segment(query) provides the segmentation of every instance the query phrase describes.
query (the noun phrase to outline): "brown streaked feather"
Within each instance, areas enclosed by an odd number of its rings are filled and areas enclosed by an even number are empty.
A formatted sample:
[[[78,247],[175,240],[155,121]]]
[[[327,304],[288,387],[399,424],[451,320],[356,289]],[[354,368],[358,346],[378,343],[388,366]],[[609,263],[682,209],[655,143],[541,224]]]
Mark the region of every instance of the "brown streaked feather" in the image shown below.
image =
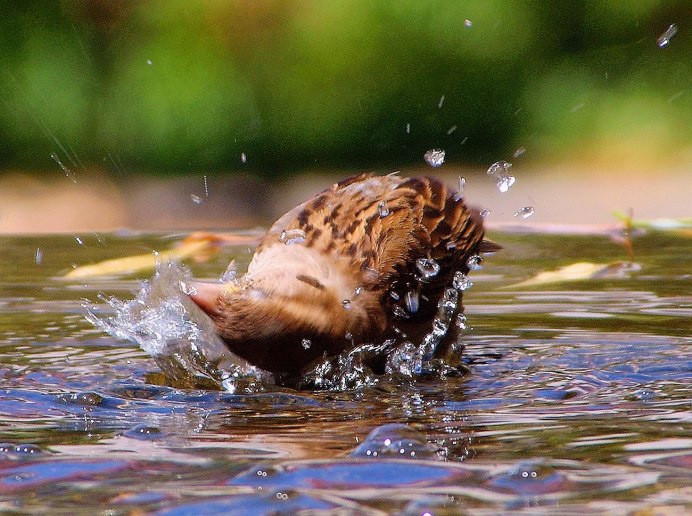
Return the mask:
[[[215,301],[197,300],[215,321],[220,334],[230,349],[260,367],[282,374],[295,375],[313,360],[338,353],[363,342],[376,342],[393,335],[395,324],[411,336],[432,321],[440,296],[456,271],[468,272],[467,259],[491,244],[485,244],[481,217],[437,179],[424,177],[404,178],[394,175],[379,177],[363,174],[341,181],[286,213],[275,222],[261,241],[245,275],[236,288],[220,293]],[[402,307],[405,293],[412,288],[420,289],[421,306],[404,321],[396,320],[393,311],[396,305]],[[428,281],[419,282],[415,261],[420,258],[434,258],[441,267],[440,273]],[[281,236],[299,236],[288,245]]]

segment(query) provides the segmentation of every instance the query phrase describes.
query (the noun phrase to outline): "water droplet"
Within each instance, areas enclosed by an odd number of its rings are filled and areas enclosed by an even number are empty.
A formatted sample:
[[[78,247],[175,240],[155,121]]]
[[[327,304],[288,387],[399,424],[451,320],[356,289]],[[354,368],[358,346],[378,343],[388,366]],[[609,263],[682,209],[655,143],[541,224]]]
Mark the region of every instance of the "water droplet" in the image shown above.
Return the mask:
[[[457,244],[454,242],[450,242],[447,242],[446,246],[445,246],[447,250],[453,250],[457,248]]]
[[[454,125],[447,130],[447,135],[451,135],[453,133],[457,130],[457,125]]]
[[[85,245],[84,244],[83,240],[80,237],[76,236],[75,235],[75,239],[77,243],[81,246]]]
[[[458,301],[458,291],[454,288],[446,288],[443,297],[443,307],[446,309],[455,309]]]
[[[355,297],[359,296],[362,292],[363,291],[363,287],[357,286],[354,290],[354,297]]]
[[[43,255],[43,250],[42,252],[41,248],[37,248],[36,250],[34,259],[36,264],[39,265],[42,263]]]
[[[203,176],[205,195],[207,197],[209,197],[208,184],[207,179],[207,175],[205,175]]]
[[[473,284],[465,274],[461,271],[457,271],[454,276],[453,280],[453,284],[454,288],[462,292],[468,290]]]
[[[397,317],[408,319],[409,318],[409,314],[407,314],[405,310],[400,306],[395,306],[393,310],[394,315]]]
[[[459,176],[458,183],[458,188],[457,192],[453,195],[453,200],[459,202],[462,198],[463,200],[465,185],[465,178],[461,176]]]
[[[348,332],[346,332],[344,337],[345,337],[346,340],[352,340],[353,338],[353,337],[352,333]]]
[[[520,147],[514,151],[513,156],[515,158],[517,158],[523,155],[526,151],[525,147],[521,146],[523,147]]]
[[[657,40],[657,45],[661,48],[666,47],[670,42],[673,37],[677,34],[678,30],[677,24],[673,23],[668,28]]]
[[[301,343],[303,348],[307,350],[308,349],[310,348],[312,344],[310,340],[306,338],[303,338]]]
[[[409,290],[405,296],[405,300],[406,308],[409,313],[414,314],[418,311],[419,307],[419,295],[418,291],[414,290]]]
[[[394,291],[390,291],[390,297],[396,301],[397,301],[401,298],[400,297],[398,293]]]
[[[464,26],[468,29],[470,29],[471,28],[473,23],[472,22],[470,19],[465,19],[464,24]]]
[[[383,218],[389,215],[390,211],[387,205],[386,201],[382,200],[384,201],[379,202],[378,207],[378,211],[381,218]]]
[[[409,134],[410,134],[411,125],[412,124],[408,123],[406,125],[406,133]]]
[[[525,219],[528,218],[533,215],[535,211],[533,207],[531,206],[524,206],[515,212],[514,215],[516,217],[521,217]]]
[[[300,229],[290,229],[288,230],[283,230],[280,236],[280,241],[287,245],[297,244],[301,243],[305,241],[306,235],[304,231]]]
[[[466,330],[467,328],[467,318],[465,314],[461,313],[459,314],[458,314],[456,318],[455,323],[458,328],[462,330]]]
[[[231,283],[237,281],[237,265],[235,261],[236,260],[232,260],[224,272],[218,280],[222,283]]]
[[[240,156],[241,161],[244,165],[247,161],[247,158],[246,153],[242,152]]]
[[[476,254],[468,258],[468,259],[466,263],[469,269],[472,270],[478,270],[482,269],[482,265],[483,259],[480,255]]]
[[[154,63],[153,62],[151,59],[147,59],[146,63],[148,63],[146,64],[150,66]]]
[[[485,219],[491,212],[491,210],[489,209],[483,209],[479,214],[481,218]]]
[[[439,318],[435,318],[433,322],[433,334],[437,337],[441,337],[447,334],[448,327],[447,323],[443,320]]]
[[[445,95],[442,95],[438,103],[438,109],[441,108],[444,103],[445,99]]]
[[[71,179],[71,181],[76,183],[77,181],[75,174],[67,167],[63,164],[59,158],[56,153],[51,153],[50,157],[55,161],[65,174],[66,176],[67,177]]]
[[[508,191],[510,187],[514,184],[516,180],[514,176],[509,175],[509,170],[512,166],[512,164],[503,160],[494,163],[488,168],[487,173],[490,176],[495,179],[498,188],[500,192],[504,193]]]
[[[350,309],[351,307],[351,302],[349,299],[346,299],[342,300],[342,306],[346,309]]]
[[[427,163],[431,166],[435,168],[440,166],[444,163],[445,157],[445,150],[431,149],[424,154],[424,158]]]
[[[194,194],[191,194],[191,198],[192,202],[199,205],[200,203],[201,205],[202,200],[200,197]]]
[[[439,273],[440,269],[439,264],[435,260],[427,258],[420,258],[416,260],[416,266],[421,275],[422,279],[427,279],[431,278],[435,276]]]

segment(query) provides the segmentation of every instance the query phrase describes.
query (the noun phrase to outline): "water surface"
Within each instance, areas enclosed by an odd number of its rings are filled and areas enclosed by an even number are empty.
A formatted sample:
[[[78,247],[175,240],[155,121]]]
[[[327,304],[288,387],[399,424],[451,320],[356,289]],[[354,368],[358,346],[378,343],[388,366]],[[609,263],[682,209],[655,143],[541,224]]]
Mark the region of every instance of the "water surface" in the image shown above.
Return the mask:
[[[277,388],[253,395],[168,387],[153,360],[136,346],[102,334],[84,319],[84,298],[97,303],[99,292],[130,299],[146,277],[66,282],[57,278],[76,264],[168,248],[175,238],[161,235],[115,234],[0,238],[0,512],[69,514],[105,511],[126,514],[138,511],[174,514],[295,512],[300,510],[413,514],[468,511],[482,513],[523,510],[527,513],[626,513],[647,509],[676,513],[692,506],[692,350],[692,276],[689,238],[664,233],[641,236],[634,241],[635,260],[642,268],[627,275],[523,289],[502,288],[541,272],[579,261],[605,263],[625,258],[623,249],[606,237],[502,234],[491,235],[506,248],[486,261],[484,269],[473,274],[474,287],[464,295],[469,327],[464,336],[470,373],[464,377],[410,381],[381,378],[376,386],[345,392],[301,392]],[[225,249],[206,263],[189,264],[196,276],[215,278],[234,257],[242,270],[252,255],[246,247]]]

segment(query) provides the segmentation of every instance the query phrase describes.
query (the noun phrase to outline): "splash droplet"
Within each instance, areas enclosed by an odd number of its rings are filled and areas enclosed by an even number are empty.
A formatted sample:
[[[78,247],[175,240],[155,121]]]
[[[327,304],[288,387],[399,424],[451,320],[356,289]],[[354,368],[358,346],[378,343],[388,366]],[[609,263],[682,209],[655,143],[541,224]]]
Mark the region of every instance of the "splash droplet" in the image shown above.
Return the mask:
[[[287,245],[299,244],[305,241],[306,235],[304,231],[300,229],[297,228],[293,229],[283,230],[280,236],[280,241]]]
[[[410,317],[409,316],[404,309],[400,306],[395,306],[393,310],[394,315],[397,317],[408,319]]]
[[[199,205],[200,203],[201,205],[202,200],[200,197],[194,194],[191,194],[191,198],[192,202]]]
[[[465,274],[461,271],[457,271],[454,276],[453,280],[453,284],[454,288],[462,292],[468,290],[473,284]]]
[[[397,301],[401,298],[400,297],[398,293],[394,291],[390,291],[390,297],[396,301]]]
[[[678,30],[677,24],[673,23],[667,29],[657,40],[657,44],[659,48],[663,48],[667,46],[670,42],[673,37],[677,34]]]
[[[427,151],[424,155],[425,161],[431,166],[435,168],[440,166],[444,163],[445,157],[445,150],[432,149]]]
[[[525,147],[521,146],[523,147],[520,147],[514,151],[513,156],[515,158],[517,158],[523,155],[526,151]]]
[[[406,134],[410,134],[411,125],[412,124],[408,123],[406,125]]]
[[[465,19],[464,24],[465,28],[469,29],[471,28],[473,24],[471,20],[469,19]]]
[[[488,169],[486,173],[494,179],[500,192],[504,193],[508,191],[511,186],[515,183],[516,177],[509,175],[509,170],[512,166],[512,164],[501,159],[500,161],[493,163]]]
[[[359,296],[362,292],[364,287],[358,286],[354,288],[354,297],[355,297]]]
[[[240,156],[241,161],[244,165],[247,161],[247,158],[246,153],[242,152]]]
[[[464,313],[459,313],[456,318],[455,323],[458,328],[462,330],[466,330],[467,328],[467,318]]]
[[[83,241],[80,237],[76,236],[75,235],[75,239],[79,246],[84,246],[84,242]]]
[[[407,311],[412,314],[417,313],[419,308],[419,295],[418,291],[414,290],[409,290],[406,294],[404,299],[406,306]]]
[[[389,215],[390,211],[385,200],[379,202],[378,207],[378,211],[381,218],[383,218]]]
[[[307,350],[308,349],[310,348],[312,344],[310,340],[306,338],[303,338],[301,343],[303,348]]]
[[[351,307],[351,302],[349,299],[346,299],[342,300],[342,306],[346,309],[350,309]]]
[[[43,252],[41,248],[37,248],[36,250],[34,259],[36,264],[39,265],[42,263],[43,256]]]
[[[465,186],[465,178],[461,176],[459,176],[458,185],[458,189],[456,193],[454,194],[453,199],[455,201],[459,201],[463,199]]]
[[[447,135],[451,135],[453,133],[457,130],[457,125],[454,125],[447,130]]]
[[[422,279],[428,279],[433,277],[437,275],[440,270],[440,266],[435,260],[427,258],[420,258],[416,260],[416,266],[421,275]]]
[[[489,209],[483,209],[479,214],[481,218],[485,219],[491,212],[491,210]]]
[[[520,217],[525,219],[530,217],[534,214],[535,210],[532,206],[524,206],[515,212],[514,215],[516,217]]]
[[[147,65],[151,66],[153,63],[153,61],[149,59],[147,59]]]
[[[482,265],[483,259],[480,255],[476,254],[468,258],[467,263],[469,270],[478,270],[482,269]]]
[[[445,99],[445,95],[442,95],[438,103],[438,109],[441,108],[444,103]]]

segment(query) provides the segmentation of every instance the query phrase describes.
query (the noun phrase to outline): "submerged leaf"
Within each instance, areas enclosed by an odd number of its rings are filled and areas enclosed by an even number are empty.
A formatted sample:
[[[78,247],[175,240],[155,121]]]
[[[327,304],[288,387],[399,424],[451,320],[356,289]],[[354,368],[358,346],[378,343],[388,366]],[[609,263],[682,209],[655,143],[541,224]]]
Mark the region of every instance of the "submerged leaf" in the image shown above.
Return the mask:
[[[625,277],[631,272],[640,270],[640,266],[636,263],[619,261],[606,264],[598,264],[587,262],[579,262],[562,267],[554,271],[544,271],[527,280],[504,287],[503,289],[534,286],[575,281],[579,281],[600,278],[620,278]]]

